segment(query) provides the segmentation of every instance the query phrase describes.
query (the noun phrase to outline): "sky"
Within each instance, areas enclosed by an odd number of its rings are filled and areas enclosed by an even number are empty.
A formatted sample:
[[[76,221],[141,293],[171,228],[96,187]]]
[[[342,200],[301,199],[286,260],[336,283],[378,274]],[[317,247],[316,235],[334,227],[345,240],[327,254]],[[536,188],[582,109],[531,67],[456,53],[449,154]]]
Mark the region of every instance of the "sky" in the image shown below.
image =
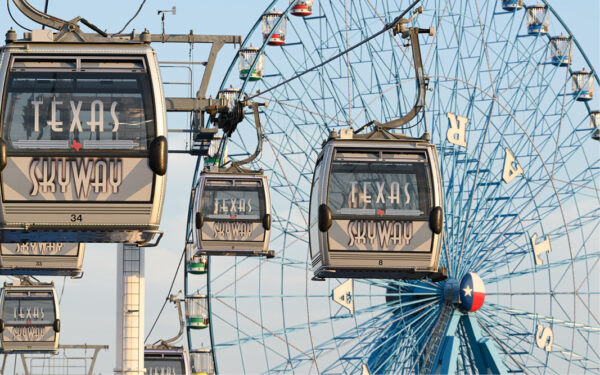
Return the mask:
[[[116,245],[87,245],[84,263],[84,275],[82,279],[75,280],[52,277],[62,298],[61,303],[62,323],[61,344],[94,344],[111,345],[111,350],[100,353],[95,373],[111,374],[116,360],[112,348],[115,344],[115,313],[117,284],[116,271]],[[191,155],[170,154],[167,189],[161,228],[166,234],[157,248],[146,249],[146,333],[153,323],[165,298],[181,255],[184,243],[184,232],[189,192],[195,161]],[[231,34],[244,36],[266,5],[266,1],[250,0],[191,1],[179,0],[147,0],[139,15],[131,23],[125,31],[133,29],[139,32],[146,29],[153,33],[161,33],[161,21],[157,11],[176,7],[176,14],[167,14],[165,24],[166,33],[187,34],[192,30],[198,34]],[[101,29],[113,32],[119,31],[139,7],[140,1],[105,0],[96,2],[76,0],[49,0],[48,13],[63,19],[72,19],[80,15]],[[596,0],[554,0],[549,3],[556,9],[586,52],[591,62],[596,68],[600,67],[600,2]],[[194,61],[205,61],[208,51],[206,47],[196,45],[192,51],[188,45],[171,46],[155,44],[159,61],[187,61],[191,55]],[[179,328],[174,306],[169,303],[147,343],[174,336]],[[223,76],[235,54],[234,47],[226,46],[219,54],[208,92],[214,97]],[[20,34],[24,31],[8,15],[6,4],[0,4],[0,31],[4,32],[12,27]],[[163,70],[163,81],[171,82],[187,80],[186,73],[180,69],[171,68]],[[19,13],[11,1],[10,7],[13,15],[20,24],[29,28],[40,28]],[[187,116],[169,116],[169,128],[185,128],[188,124]],[[171,85],[165,88],[167,96],[186,96],[187,87]],[[194,71],[193,93],[198,89],[203,70],[197,67]],[[182,139],[169,136],[170,148],[184,148]],[[175,293],[184,287],[181,270],[174,286]],[[44,0],[30,0],[31,5],[43,10]]]

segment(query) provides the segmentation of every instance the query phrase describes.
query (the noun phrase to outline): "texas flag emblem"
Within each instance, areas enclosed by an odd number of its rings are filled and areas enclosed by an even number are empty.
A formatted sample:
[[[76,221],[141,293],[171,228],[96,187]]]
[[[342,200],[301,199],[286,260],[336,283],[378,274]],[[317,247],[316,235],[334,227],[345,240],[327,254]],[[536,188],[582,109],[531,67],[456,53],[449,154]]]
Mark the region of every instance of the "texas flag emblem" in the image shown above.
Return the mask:
[[[470,312],[476,311],[483,305],[485,297],[485,287],[483,282],[479,276],[472,272],[470,272],[464,275],[460,283],[460,303],[464,309]]]

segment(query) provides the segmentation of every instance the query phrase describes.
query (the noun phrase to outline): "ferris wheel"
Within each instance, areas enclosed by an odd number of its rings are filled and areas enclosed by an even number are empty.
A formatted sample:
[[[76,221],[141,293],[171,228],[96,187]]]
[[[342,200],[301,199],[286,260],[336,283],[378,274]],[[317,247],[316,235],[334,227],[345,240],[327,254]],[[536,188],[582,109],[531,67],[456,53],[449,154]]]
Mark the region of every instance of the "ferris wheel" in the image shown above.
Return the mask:
[[[274,259],[210,256],[206,285],[186,276],[187,291],[198,288],[208,306],[211,350],[215,368],[222,373],[479,373],[483,372],[562,373],[596,373],[600,368],[600,325],[598,287],[600,205],[599,102],[593,91],[599,77],[565,23],[549,4],[525,4],[520,0],[422,1],[423,12],[411,17],[411,25],[434,28],[435,34],[420,39],[424,71],[429,83],[424,114],[400,130],[414,138],[428,132],[438,152],[444,195],[444,231],[439,264],[449,270],[446,281],[382,279],[342,279],[312,280],[308,227],[313,170],[323,142],[333,130],[358,129],[372,121],[384,122],[400,118],[411,109],[417,92],[411,52],[404,39],[390,31],[361,43],[391,23],[411,4],[407,1],[273,1],[249,32],[221,87],[267,104],[259,113],[265,134],[262,155],[252,164],[269,178],[272,204],[271,248],[275,251]],[[227,142],[229,157],[242,159],[254,151],[254,119],[248,115]],[[190,255],[187,269],[205,272],[204,265]],[[196,347],[197,334],[188,330],[189,348]]]

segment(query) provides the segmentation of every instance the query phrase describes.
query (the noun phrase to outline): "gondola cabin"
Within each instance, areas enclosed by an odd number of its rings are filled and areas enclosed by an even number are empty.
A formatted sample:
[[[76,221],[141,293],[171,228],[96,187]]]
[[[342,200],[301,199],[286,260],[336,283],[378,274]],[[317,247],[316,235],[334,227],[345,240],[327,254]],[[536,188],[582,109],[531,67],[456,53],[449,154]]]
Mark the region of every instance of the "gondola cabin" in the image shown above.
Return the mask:
[[[0,243],[0,274],[7,275],[53,275],[76,276],[82,273],[82,267],[85,245],[81,243],[57,242],[20,242],[16,243]]]
[[[263,73],[263,55],[261,51],[257,48],[251,46],[246,48],[240,49],[238,52],[238,62],[239,76],[241,80],[257,81],[262,79]]]
[[[501,0],[501,5],[504,10],[509,11],[513,11],[521,9],[523,6],[523,0]]]
[[[59,312],[59,305],[53,284],[38,284],[30,285],[25,282],[16,282],[12,284],[5,284],[0,298],[1,318],[0,324],[1,334],[1,351],[5,353],[50,352],[56,351],[58,347],[60,327]]]
[[[231,171],[220,170],[214,166],[204,170],[201,174],[197,188],[195,208],[196,245],[198,250],[197,254],[210,255],[261,255],[272,256],[272,251],[268,250],[271,225],[271,202],[267,178],[261,171],[253,172],[243,172],[239,169]]]
[[[199,293],[188,296],[185,300],[186,322],[187,327],[191,329],[203,329],[209,327],[209,320],[208,301],[207,296]]]
[[[273,11],[265,13],[262,17],[262,32],[264,40],[267,40],[267,44],[271,46],[281,46],[285,44],[286,36],[286,19],[282,12]]]
[[[573,94],[578,101],[588,101],[593,98],[594,90],[594,81],[592,76],[591,71],[587,71],[584,67],[582,70],[573,72],[572,75],[572,89]]]
[[[290,11],[292,15],[302,17],[306,17],[312,15],[313,9],[313,0],[290,0],[290,4],[293,4],[292,7],[291,11]]]
[[[310,248],[315,280],[331,277],[340,278],[397,278],[416,279],[428,277],[436,281],[446,279],[446,270],[438,267],[440,253],[443,218],[443,193],[436,149],[427,139],[407,137],[379,131],[366,135],[354,135],[351,130],[343,129],[340,136],[332,132],[317,160],[313,180],[310,202],[309,224]]]
[[[205,256],[195,254],[195,251],[191,243],[186,246],[186,268],[188,273],[196,275],[206,274],[208,271],[208,258]]]
[[[150,349],[146,348],[144,351],[144,366],[146,370],[146,375],[187,375],[190,373],[188,353],[182,348],[156,349]]]
[[[590,119],[590,126],[592,130],[592,139],[599,141],[600,141],[600,111],[598,110],[594,110],[589,113]]]
[[[527,30],[529,35],[547,34],[549,30],[549,20],[547,8],[543,5],[534,5],[526,7],[526,16]]]
[[[29,40],[13,41],[0,49],[0,85],[1,91],[0,136],[0,160],[2,199],[0,207],[0,228],[4,242],[37,241],[90,242],[131,242],[144,243],[155,237],[159,226],[166,179],[167,148],[164,98],[155,52],[145,43],[75,44],[37,41],[33,37]]]
[[[211,349],[196,349],[190,351],[191,366],[192,370],[191,375],[214,375],[215,373],[213,354]]]
[[[572,63],[572,41],[570,37],[566,36],[556,36],[551,38],[550,39],[550,43],[551,61],[553,65],[560,66],[566,66]]]

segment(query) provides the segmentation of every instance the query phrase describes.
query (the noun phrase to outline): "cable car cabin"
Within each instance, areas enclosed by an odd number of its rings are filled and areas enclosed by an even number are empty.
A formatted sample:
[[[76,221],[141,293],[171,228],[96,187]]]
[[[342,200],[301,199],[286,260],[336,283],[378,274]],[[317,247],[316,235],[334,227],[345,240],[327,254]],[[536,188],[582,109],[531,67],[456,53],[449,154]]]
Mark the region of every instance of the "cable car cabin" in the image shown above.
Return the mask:
[[[0,298],[1,314],[0,328],[1,332],[1,351],[5,353],[50,352],[56,351],[58,347],[60,327],[59,312],[59,305],[53,284],[25,285],[19,281],[12,284],[5,284]]]
[[[269,257],[273,257],[273,251],[268,250],[271,225],[271,202],[267,178],[261,171],[255,172],[239,169],[222,171],[214,167],[203,171],[200,177],[197,189],[195,206],[196,212],[195,218],[197,254],[208,255],[238,255],[242,256],[263,255]]]
[[[7,275],[52,275],[77,276],[82,274],[82,265],[85,245],[81,243],[49,242],[20,242],[18,243],[4,243],[0,244],[0,274]]]
[[[444,280],[448,274],[445,268],[438,268],[443,220],[443,192],[436,148],[425,139],[407,137],[379,131],[366,135],[353,135],[351,130],[343,129],[341,138],[333,131],[317,160],[313,180],[310,202],[310,247],[315,280],[330,278],[392,278],[415,279],[428,277],[435,281]]]
[[[156,235],[159,226],[166,179],[167,145],[164,100],[159,72],[154,52],[148,45],[139,43],[99,44],[36,43],[19,41],[0,48],[1,126],[0,155],[7,155],[0,159],[2,198],[0,209],[0,228],[3,242],[35,241],[147,243]]]
[[[147,349],[144,350],[144,364],[146,371],[146,375],[186,375],[190,373],[189,364],[189,359],[186,351],[182,348],[154,349]]]

